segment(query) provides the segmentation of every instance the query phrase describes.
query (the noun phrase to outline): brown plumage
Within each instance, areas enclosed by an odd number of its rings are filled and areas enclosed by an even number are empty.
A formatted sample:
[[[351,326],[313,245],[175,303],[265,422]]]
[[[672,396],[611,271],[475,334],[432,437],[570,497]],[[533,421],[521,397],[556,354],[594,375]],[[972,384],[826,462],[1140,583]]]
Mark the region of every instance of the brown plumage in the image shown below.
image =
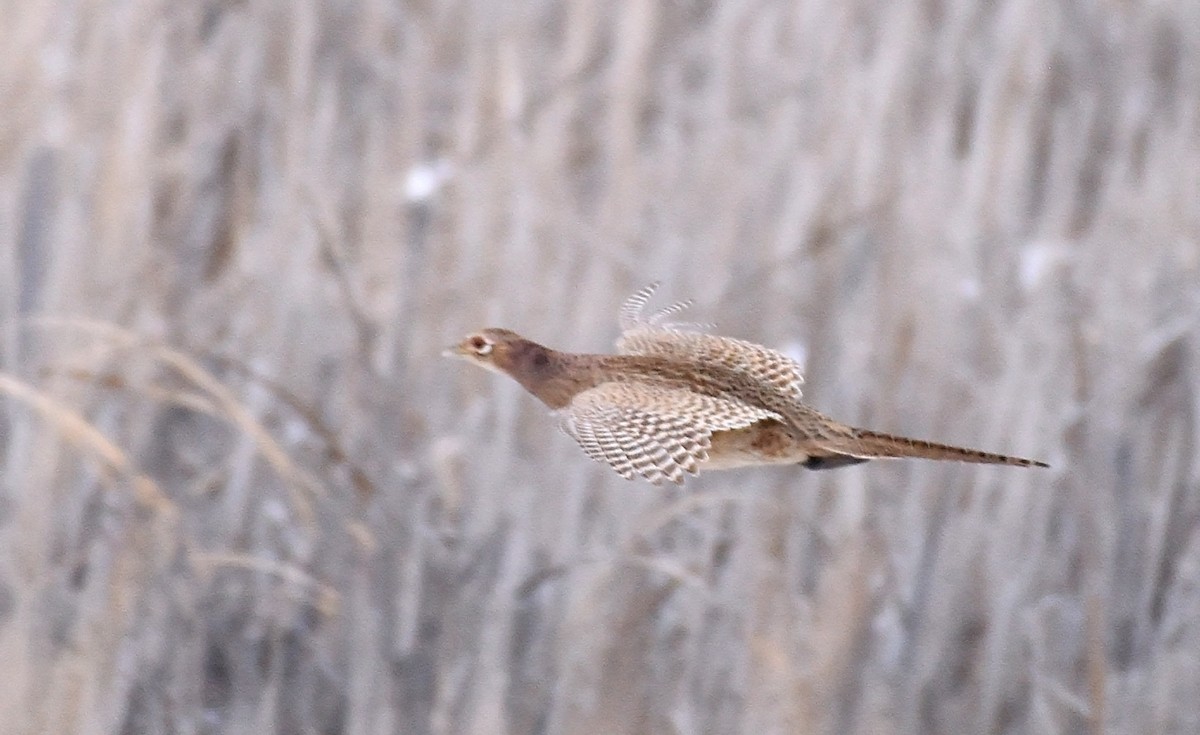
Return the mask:
[[[688,472],[766,464],[799,464],[811,469],[829,469],[881,458],[907,457],[1046,468],[1043,462],[895,436],[838,423],[801,402],[801,365],[782,353],[750,342],[704,333],[695,325],[665,321],[688,306],[687,302],[675,304],[646,317],[642,313],[655,287],[649,286],[630,297],[620,311],[621,334],[615,355],[563,353],[538,344],[508,330],[492,328],[470,335],[446,352],[513,378],[560,416],[562,426],[593,459],[608,463],[626,479],[640,475],[656,485],[666,479],[679,484]]]

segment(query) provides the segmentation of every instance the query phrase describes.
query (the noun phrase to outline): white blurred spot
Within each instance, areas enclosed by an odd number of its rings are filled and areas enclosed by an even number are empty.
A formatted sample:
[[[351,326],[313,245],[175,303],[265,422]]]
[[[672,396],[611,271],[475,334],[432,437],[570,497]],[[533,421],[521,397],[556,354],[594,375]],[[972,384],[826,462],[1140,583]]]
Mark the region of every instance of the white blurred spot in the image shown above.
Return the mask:
[[[900,612],[894,604],[886,605],[871,623],[881,657],[889,667],[898,667],[901,663],[907,639],[904,623]]]
[[[807,348],[805,344],[801,342],[790,342],[783,345],[780,351],[785,355],[800,365],[802,369],[806,368],[807,356]]]
[[[965,299],[975,301],[979,299],[982,291],[981,285],[978,279],[974,278],[963,278],[959,284],[959,293]]]
[[[284,421],[282,428],[282,435],[285,443],[291,445],[297,445],[309,436],[309,427],[304,421],[297,419]]]
[[[438,193],[443,186],[453,175],[453,163],[445,158],[440,158],[433,161],[418,164],[409,169],[404,181],[404,195],[409,202],[422,203],[428,200]]]
[[[1022,287],[1028,290],[1037,287],[1050,271],[1064,261],[1065,257],[1064,249],[1059,243],[1045,242],[1037,242],[1027,246],[1020,254],[1019,276]]]
[[[277,524],[285,523],[290,517],[286,505],[279,500],[271,498],[264,501],[261,507],[261,512],[264,517]]]

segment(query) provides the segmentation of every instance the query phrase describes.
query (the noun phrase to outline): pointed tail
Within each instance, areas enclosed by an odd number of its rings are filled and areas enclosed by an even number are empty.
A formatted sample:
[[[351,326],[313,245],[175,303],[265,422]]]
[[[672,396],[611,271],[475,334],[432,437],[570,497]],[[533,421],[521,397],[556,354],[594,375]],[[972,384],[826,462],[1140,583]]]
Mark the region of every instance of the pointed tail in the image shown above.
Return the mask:
[[[882,433],[864,429],[853,429],[853,437],[825,444],[824,448],[839,453],[867,459],[878,458],[917,458],[1028,467],[1050,467],[1046,462],[992,453]]]

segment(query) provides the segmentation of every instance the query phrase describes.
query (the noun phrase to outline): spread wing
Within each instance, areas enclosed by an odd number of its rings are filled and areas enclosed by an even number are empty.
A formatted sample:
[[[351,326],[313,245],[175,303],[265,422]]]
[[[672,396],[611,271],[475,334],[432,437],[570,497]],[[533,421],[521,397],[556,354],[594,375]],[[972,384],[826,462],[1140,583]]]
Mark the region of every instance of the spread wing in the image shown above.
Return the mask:
[[[658,284],[654,283],[634,293],[621,307],[618,319],[623,332],[616,342],[617,351],[623,354],[657,357],[717,366],[743,373],[761,385],[769,386],[796,399],[802,398],[803,368],[797,361],[775,350],[746,341],[699,332],[704,325],[664,321],[689,307],[691,302],[678,302],[645,316],[643,312]]]
[[[706,460],[713,432],[745,427],[766,419],[778,419],[777,414],[730,399],[703,395],[681,388],[666,388],[642,382],[609,382],[581,392],[560,413],[564,430],[577,441],[590,458],[610,464],[626,480],[638,474],[656,485],[667,479],[677,484],[683,481],[685,473],[696,474],[699,464]]]

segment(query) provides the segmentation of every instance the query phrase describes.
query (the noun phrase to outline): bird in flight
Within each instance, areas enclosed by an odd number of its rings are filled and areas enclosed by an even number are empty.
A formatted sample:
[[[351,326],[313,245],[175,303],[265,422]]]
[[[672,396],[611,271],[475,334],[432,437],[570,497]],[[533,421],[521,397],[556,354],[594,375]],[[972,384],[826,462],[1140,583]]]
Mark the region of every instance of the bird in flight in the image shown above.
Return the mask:
[[[853,427],[833,420],[802,402],[802,366],[785,354],[751,342],[710,334],[699,325],[668,320],[691,305],[681,301],[646,315],[644,311],[658,284],[652,284],[630,296],[619,310],[621,334],[616,344],[618,354],[580,354],[555,351],[507,329],[489,328],[469,335],[444,353],[511,377],[556,413],[563,428],[592,459],[606,463],[628,480],[640,475],[655,485],[668,481],[680,484],[688,473],[757,465],[798,464],[809,469],[832,469],[880,458],[918,458],[1029,467],[1049,467],[1044,462],[924,441]]]

